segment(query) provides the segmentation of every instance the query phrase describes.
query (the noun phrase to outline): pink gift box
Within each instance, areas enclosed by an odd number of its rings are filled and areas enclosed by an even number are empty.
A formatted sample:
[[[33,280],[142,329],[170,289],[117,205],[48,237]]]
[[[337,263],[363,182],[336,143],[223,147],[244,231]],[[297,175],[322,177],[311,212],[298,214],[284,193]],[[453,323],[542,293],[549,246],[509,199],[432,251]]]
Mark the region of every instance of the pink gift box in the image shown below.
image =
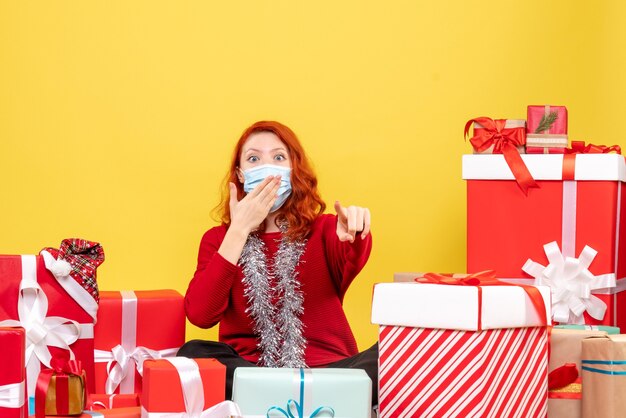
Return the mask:
[[[541,105],[541,106],[532,105],[527,107],[527,134],[534,135],[567,135],[568,131],[567,127],[568,123],[567,108],[564,106]],[[551,114],[555,115],[555,118],[549,129],[538,131],[541,121],[549,118]]]

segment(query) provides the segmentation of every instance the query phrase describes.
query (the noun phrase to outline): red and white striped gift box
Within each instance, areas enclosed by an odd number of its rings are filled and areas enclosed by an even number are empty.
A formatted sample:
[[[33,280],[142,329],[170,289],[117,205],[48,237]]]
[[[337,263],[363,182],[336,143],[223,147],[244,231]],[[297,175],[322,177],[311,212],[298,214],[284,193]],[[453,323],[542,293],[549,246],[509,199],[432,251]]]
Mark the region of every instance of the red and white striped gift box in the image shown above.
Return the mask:
[[[524,290],[517,286],[460,286],[408,283],[380,283],[375,286],[371,322],[379,324],[379,406],[380,418],[403,417],[545,417],[547,413],[548,336],[546,322],[542,322]],[[543,299],[549,323],[549,287],[537,287]]]

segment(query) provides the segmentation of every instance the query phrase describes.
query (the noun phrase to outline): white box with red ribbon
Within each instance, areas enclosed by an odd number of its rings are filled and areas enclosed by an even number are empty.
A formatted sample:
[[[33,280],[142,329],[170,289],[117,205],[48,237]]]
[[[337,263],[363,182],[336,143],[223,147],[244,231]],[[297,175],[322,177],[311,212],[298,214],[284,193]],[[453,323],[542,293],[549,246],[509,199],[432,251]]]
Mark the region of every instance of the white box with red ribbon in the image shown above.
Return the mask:
[[[467,278],[446,278],[425,283],[396,282],[375,284],[372,309],[372,322],[379,325],[379,417],[440,416],[506,416],[545,417],[547,412],[548,339],[547,327],[550,323],[550,289],[544,286],[521,286],[499,283],[485,273]]]
[[[616,326],[626,329],[626,273],[626,243],[622,242],[626,234],[626,220],[624,216],[626,165],[623,156],[601,152],[615,151],[614,147],[593,146],[596,153],[580,153],[544,155],[522,155],[522,159],[538,186],[529,190],[527,194],[521,192],[504,158],[498,155],[463,155],[463,177],[467,182],[467,271],[471,273],[493,268],[501,278],[514,282],[543,284],[552,287],[552,318],[557,322]]]

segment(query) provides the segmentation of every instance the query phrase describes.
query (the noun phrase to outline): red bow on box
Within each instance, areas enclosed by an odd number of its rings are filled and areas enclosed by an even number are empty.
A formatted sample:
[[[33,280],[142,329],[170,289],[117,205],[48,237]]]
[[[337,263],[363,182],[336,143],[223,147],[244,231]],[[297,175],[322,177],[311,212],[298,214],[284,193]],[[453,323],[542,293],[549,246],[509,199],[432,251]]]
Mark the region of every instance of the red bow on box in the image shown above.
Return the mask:
[[[516,147],[525,145],[525,130],[517,128],[511,129],[505,129],[506,120],[502,119],[494,120],[487,117],[479,117],[468,121],[465,126],[464,133],[465,139],[468,136],[469,130],[473,123],[480,124],[482,128],[478,129],[474,128],[474,135],[470,140],[472,145],[477,152],[481,152],[487,149],[493,145],[494,153],[502,153],[516,180],[519,186],[526,195],[529,188],[538,187],[520,155]]]
[[[77,413],[81,413],[86,404],[86,391],[84,381],[84,372],[81,362],[77,360],[69,360],[54,358],[51,361],[51,369],[42,370],[39,375],[37,382],[35,397],[35,413],[36,418],[43,418],[46,414],[46,400],[51,380],[55,376],[56,415],[73,415]],[[70,404],[70,389],[69,380],[71,376],[82,380],[80,398],[77,405]]]
[[[616,152],[617,154],[621,154],[621,147],[618,145],[614,145],[610,146],[590,144],[585,145],[585,141],[572,141],[571,148],[568,148],[564,151],[568,154],[587,153],[605,153]]]

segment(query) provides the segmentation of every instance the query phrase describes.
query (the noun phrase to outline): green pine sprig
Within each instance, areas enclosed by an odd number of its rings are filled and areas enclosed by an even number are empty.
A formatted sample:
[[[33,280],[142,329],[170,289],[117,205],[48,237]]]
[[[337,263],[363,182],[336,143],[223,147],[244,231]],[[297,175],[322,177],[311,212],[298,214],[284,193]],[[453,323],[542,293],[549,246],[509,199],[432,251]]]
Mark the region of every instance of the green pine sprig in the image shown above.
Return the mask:
[[[541,133],[541,132],[549,130],[554,123],[558,118],[558,114],[557,111],[552,111],[547,115],[544,114],[537,127],[534,132],[535,133]]]

